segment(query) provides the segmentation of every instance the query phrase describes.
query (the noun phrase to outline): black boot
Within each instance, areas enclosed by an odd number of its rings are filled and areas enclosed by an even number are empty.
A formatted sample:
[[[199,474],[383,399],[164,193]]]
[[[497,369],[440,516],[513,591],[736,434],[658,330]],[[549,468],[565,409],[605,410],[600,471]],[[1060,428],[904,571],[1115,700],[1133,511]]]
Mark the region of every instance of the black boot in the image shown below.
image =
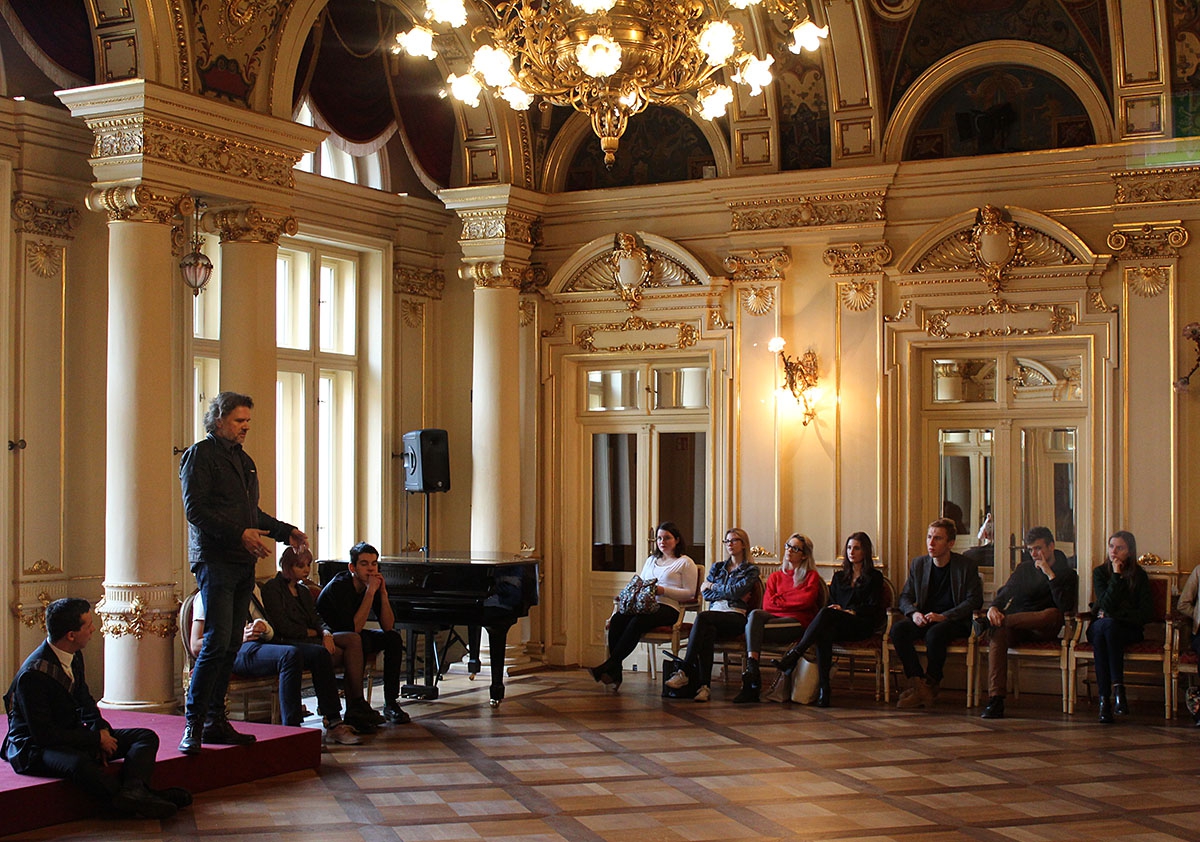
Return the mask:
[[[736,695],[732,701],[736,704],[749,703],[756,703],[760,701],[760,684],[758,678],[757,664],[755,664],[756,669],[752,673],[748,664],[746,669],[742,674],[742,684],[740,692]]]
[[[1113,694],[1113,713],[1116,715],[1127,715],[1129,711],[1127,698],[1124,684],[1113,684],[1112,688]]]
[[[772,660],[771,664],[782,672],[786,672],[790,673],[795,667],[800,659],[804,654],[804,649],[797,644],[787,651],[782,658]]]
[[[1101,696],[1099,699],[1099,722],[1106,724],[1112,724],[1114,720],[1111,699],[1107,696]]]
[[[831,697],[829,684],[827,682],[819,684],[815,705],[821,708],[826,708],[830,707]]]
[[[185,726],[183,736],[179,744],[178,750],[182,753],[188,755],[200,753],[202,745],[202,726],[197,722],[189,722]]]

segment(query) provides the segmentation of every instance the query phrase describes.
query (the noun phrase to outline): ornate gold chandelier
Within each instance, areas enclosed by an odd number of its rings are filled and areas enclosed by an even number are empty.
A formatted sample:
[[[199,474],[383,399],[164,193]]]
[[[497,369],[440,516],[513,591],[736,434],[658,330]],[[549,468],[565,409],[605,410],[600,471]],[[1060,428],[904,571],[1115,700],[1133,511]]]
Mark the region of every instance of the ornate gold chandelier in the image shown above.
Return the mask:
[[[788,45],[791,52],[816,49],[829,30],[813,23],[805,0],[487,0],[476,4],[488,20],[470,32],[477,47],[467,73],[446,78],[450,95],[474,108],[485,88],[517,110],[527,110],[538,97],[545,106],[569,106],[589,116],[610,168],[629,118],[649,106],[684,104],[708,120],[723,115],[734,93],[717,74],[731,68],[730,81],[748,86],[753,97],[772,81],[770,53],[761,58],[742,50],[743,29],[726,18],[728,10],[760,6],[767,12],[778,13],[786,20],[795,42]],[[464,0],[427,0],[426,22],[396,36],[396,50],[431,59],[436,57],[434,26],[457,28],[468,24]]]

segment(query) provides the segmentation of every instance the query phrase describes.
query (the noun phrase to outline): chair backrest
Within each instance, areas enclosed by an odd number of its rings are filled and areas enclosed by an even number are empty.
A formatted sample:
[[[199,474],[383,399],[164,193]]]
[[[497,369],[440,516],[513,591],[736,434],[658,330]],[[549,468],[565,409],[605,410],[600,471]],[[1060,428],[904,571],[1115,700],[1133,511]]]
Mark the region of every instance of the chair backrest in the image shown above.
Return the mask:
[[[748,602],[748,610],[752,610],[761,609],[765,592],[765,585],[761,577],[755,580]]]
[[[881,614],[880,629],[886,626],[889,614],[892,610],[897,608],[898,593],[894,584],[887,575],[884,575],[881,590],[881,600],[883,607]]]
[[[829,604],[830,594],[829,584],[820,576],[818,571],[819,596],[818,594],[818,609],[824,608]]]
[[[321,585],[309,578],[307,578],[302,582],[308,589],[314,601],[314,603],[322,590]]]

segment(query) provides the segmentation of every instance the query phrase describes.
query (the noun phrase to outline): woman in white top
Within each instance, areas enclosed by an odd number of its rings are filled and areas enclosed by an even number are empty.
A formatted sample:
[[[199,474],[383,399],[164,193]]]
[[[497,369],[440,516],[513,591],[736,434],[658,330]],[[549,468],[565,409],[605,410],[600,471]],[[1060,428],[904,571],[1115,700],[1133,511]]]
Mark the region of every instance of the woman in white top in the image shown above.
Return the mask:
[[[679,615],[680,603],[694,600],[698,576],[698,568],[694,561],[684,553],[685,543],[678,528],[671,522],[664,522],[657,529],[656,548],[646,561],[640,574],[643,580],[657,579],[656,594],[658,605],[656,612],[648,614],[625,614],[615,610],[607,624],[609,658],[599,666],[588,668],[594,679],[617,690],[622,682],[622,661],[634,651],[645,633],[655,628],[673,625]]]

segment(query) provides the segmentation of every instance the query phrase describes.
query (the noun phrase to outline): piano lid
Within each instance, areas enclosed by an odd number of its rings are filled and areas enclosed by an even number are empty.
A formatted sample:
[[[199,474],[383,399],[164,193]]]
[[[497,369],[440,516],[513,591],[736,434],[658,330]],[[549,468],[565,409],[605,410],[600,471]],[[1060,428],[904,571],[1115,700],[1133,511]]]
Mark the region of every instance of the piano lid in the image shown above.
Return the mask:
[[[470,551],[433,551],[427,556],[419,550],[395,555],[386,555],[379,558],[380,566],[390,563],[413,564],[434,564],[497,566],[512,566],[541,563],[539,557],[509,553]],[[347,558],[344,563],[349,563]]]

